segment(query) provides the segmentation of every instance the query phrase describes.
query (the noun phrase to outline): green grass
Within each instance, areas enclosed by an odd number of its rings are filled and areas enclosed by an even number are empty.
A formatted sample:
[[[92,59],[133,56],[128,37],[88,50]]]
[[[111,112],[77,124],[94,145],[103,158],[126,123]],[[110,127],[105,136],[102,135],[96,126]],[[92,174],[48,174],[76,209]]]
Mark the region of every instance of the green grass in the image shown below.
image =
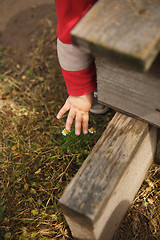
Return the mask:
[[[95,134],[75,136],[73,126],[70,134],[66,136],[61,135],[65,125],[66,116],[60,120],[56,120],[56,114],[64,102],[67,96],[65,85],[61,73],[56,54],[56,41],[52,31],[47,30],[37,42],[32,50],[30,64],[23,62],[18,63],[13,59],[11,54],[8,49],[0,48],[0,92],[1,100],[3,104],[0,108],[0,223],[0,239],[24,240],[28,240],[32,239],[37,240],[59,239],[61,240],[72,239],[71,235],[60,208],[58,202],[65,188],[74,176],[89,153],[101,135],[114,114],[112,110],[108,114],[101,116],[90,115],[90,127],[97,129]],[[159,166],[157,163],[151,170],[121,226],[116,236],[116,240],[141,239],[158,239],[160,233],[159,226],[159,174]]]
[[[0,193],[0,219],[1,223],[0,232],[0,239],[38,239],[42,240],[53,239],[71,239],[71,235],[61,212],[58,201],[66,186],[78,170],[80,166],[88,155],[104,130],[107,124],[115,112],[109,112],[108,115],[98,117],[90,115],[90,126],[94,126],[97,132],[95,134],[91,134],[76,136],[74,133],[74,127],[72,127],[71,132],[66,136],[61,135],[64,128],[66,117],[60,120],[56,120],[56,114],[64,102],[67,95],[64,83],[56,57],[56,55],[51,57],[46,56],[45,60],[42,56],[33,58],[32,67],[29,66],[22,74],[18,73],[22,70],[11,65],[15,71],[10,74],[1,73],[1,86],[3,98],[3,105],[0,110]],[[8,53],[5,52],[4,63]]]
[[[75,136],[73,127],[68,136],[63,136],[61,132],[64,127],[64,119],[59,123],[56,119],[52,110],[51,104],[48,104],[44,99],[43,104],[41,101],[35,102],[35,106],[30,107],[22,105],[20,110],[14,112],[8,105],[4,107],[3,112],[0,116],[0,156],[1,188],[0,217],[3,224],[2,226],[1,237],[17,239],[44,239],[46,230],[49,238],[60,239],[64,237],[69,239],[69,235],[68,230],[61,232],[65,227],[65,223],[58,204],[58,200],[63,192],[65,187],[77,171],[82,163],[85,159],[98,139],[103,130],[99,129],[97,134],[93,134]],[[105,122],[105,117],[103,117]]]

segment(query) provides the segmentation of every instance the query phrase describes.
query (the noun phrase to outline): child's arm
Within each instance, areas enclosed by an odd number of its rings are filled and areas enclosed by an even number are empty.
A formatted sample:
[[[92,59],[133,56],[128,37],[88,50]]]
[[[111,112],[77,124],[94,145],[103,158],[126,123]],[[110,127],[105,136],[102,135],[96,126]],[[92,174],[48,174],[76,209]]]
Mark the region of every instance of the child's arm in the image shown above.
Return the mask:
[[[61,110],[59,112],[57,116],[58,119],[62,117],[65,112],[69,110],[68,117],[66,123],[66,129],[70,130],[74,117],[75,119],[75,132],[78,136],[80,134],[81,124],[83,125],[83,132],[85,135],[88,131],[89,109],[91,108],[93,101],[93,92],[96,88],[96,71],[93,57],[92,57],[74,46],[73,47],[70,32],[71,30],[84,14],[86,13],[96,0],[83,0],[76,2],[73,0],[56,0],[57,18],[57,32],[58,38],[57,45],[58,55],[59,61],[61,66],[64,79],[66,83],[67,89],[69,96]]]
[[[81,123],[83,127],[83,132],[85,135],[88,131],[89,109],[91,108],[93,101],[93,92],[96,88],[96,70],[93,57],[80,50],[76,47],[70,44],[65,44],[58,40],[57,42],[57,46],[59,61],[61,66],[64,79],[66,83],[68,94],[70,95],[66,101],[66,102],[60,111],[57,116],[58,119],[62,117],[65,112],[69,111],[68,117],[66,123],[66,130],[70,130],[72,123],[75,117],[75,134],[80,135]]]

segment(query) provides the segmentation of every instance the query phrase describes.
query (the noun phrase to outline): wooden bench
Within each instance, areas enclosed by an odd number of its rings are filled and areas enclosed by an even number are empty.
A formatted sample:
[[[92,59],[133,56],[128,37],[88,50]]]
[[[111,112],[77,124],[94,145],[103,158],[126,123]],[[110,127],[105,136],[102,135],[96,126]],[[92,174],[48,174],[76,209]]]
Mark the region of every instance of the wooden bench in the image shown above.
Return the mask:
[[[159,29],[160,23],[160,1],[156,0],[123,1],[103,0],[99,0],[80,22],[72,32],[75,45],[91,53],[95,56],[97,71],[98,95],[99,101],[117,110],[118,111],[107,127],[101,138],[97,143],[88,157],[61,197],[60,202],[64,215],[68,223],[74,238],[81,240],[111,240],[116,230],[142,183],[155,157],[160,160],[160,58],[158,54],[160,50],[160,33]]]

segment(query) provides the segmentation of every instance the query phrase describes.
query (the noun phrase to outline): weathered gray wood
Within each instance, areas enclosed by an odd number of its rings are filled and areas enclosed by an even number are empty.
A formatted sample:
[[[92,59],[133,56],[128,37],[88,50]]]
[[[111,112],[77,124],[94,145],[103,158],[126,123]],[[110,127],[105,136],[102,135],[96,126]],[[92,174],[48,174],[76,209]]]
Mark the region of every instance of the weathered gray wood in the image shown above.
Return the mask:
[[[152,127],[149,128],[147,124],[129,117],[117,113],[109,124],[101,138],[97,143],[88,157],[61,197],[60,202],[63,212],[72,232],[74,239],[85,240],[110,240],[132,201],[136,193],[141,185],[146,173],[152,162],[154,157],[156,145],[156,128]]]
[[[81,47],[93,53],[93,55],[98,54],[118,60],[117,57],[120,57],[121,61],[125,59],[127,60],[126,63],[133,62],[132,66],[135,66],[136,64],[144,70],[148,70],[152,64],[160,50],[160,0],[140,0],[136,1],[126,0],[128,1],[120,0],[117,1],[113,0],[99,0],[80,22],[72,32],[73,37],[73,41],[76,45]]]
[[[98,97],[99,101],[121,112],[138,118],[156,126],[160,127],[160,69],[159,65],[160,61],[160,54],[147,73],[142,73],[135,71],[135,68],[127,65],[127,61],[123,61],[126,58],[122,58],[120,62],[117,57],[119,55],[124,55],[132,57],[143,62],[145,66],[145,69],[148,69],[155,58],[160,48],[160,32],[159,28],[160,24],[160,1],[156,0],[150,1],[143,0],[137,1],[129,1],[125,2],[121,0],[117,1],[107,0],[99,0],[91,10],[77,26],[72,32],[74,43],[80,47],[92,52],[96,59],[98,91]],[[116,58],[113,57],[113,53],[115,53]]]
[[[151,68],[147,73],[143,73],[137,72],[133,70],[125,68],[119,64],[109,61],[105,58],[100,57],[96,57],[97,74],[98,90],[98,100],[103,103],[106,104],[115,109],[141,119],[159,127],[160,127],[160,66],[160,58],[155,61]]]

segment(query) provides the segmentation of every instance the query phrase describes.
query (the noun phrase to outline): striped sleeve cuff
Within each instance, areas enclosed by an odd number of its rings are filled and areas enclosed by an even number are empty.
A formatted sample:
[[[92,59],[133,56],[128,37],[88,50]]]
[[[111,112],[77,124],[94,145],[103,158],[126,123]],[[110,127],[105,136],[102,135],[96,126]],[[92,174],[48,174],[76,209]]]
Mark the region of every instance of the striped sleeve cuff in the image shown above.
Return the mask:
[[[57,42],[57,46],[58,58],[61,66],[64,79],[66,83],[68,94],[69,94],[73,96],[78,96],[87,94],[93,92],[96,88],[96,70],[93,56],[81,50],[75,46],[71,44],[68,44],[62,43],[58,38]]]

